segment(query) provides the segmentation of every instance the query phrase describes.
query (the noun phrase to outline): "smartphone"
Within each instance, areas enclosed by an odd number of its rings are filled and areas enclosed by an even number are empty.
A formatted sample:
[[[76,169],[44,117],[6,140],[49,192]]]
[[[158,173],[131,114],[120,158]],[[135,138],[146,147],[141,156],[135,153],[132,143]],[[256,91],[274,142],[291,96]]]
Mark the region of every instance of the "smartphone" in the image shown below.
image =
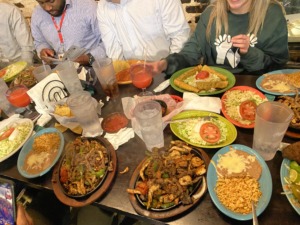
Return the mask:
[[[15,195],[14,188],[15,186],[13,181],[0,178],[0,225],[14,225],[16,221],[16,210]]]

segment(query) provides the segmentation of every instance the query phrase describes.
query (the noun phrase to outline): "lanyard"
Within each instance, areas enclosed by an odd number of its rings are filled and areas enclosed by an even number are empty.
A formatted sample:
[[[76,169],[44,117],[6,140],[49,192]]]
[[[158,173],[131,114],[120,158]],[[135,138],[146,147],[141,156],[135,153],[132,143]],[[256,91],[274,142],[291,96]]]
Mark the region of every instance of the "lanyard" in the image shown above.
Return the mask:
[[[63,38],[61,32],[61,28],[64,18],[67,7],[67,4],[66,7],[64,11],[61,19],[59,29],[58,27],[53,16],[51,16],[54,24],[58,33],[58,34],[61,44],[63,44]]]

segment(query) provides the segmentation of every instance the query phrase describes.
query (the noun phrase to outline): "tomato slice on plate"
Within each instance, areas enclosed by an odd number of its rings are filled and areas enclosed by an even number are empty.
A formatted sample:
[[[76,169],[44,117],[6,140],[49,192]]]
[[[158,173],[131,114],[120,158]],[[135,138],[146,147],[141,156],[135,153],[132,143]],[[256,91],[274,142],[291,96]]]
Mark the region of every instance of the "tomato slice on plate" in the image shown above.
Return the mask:
[[[205,79],[209,77],[209,73],[205,71],[201,72],[200,72],[196,75],[196,79],[198,80],[202,80]]]
[[[247,100],[243,102],[242,103],[239,108],[240,113],[242,118],[246,120],[251,120],[251,121],[255,120],[255,115],[257,106],[256,103],[250,100]]]
[[[4,76],[6,74],[6,70],[5,69],[1,69],[3,70],[0,70],[0,78]]]
[[[0,137],[0,141],[1,141],[7,138],[12,134],[15,129],[14,127],[13,127],[9,129],[4,132]]]
[[[209,143],[215,143],[219,141],[221,137],[221,134],[219,128],[214,124],[210,123],[206,123],[202,125],[200,129],[200,135],[203,140]]]

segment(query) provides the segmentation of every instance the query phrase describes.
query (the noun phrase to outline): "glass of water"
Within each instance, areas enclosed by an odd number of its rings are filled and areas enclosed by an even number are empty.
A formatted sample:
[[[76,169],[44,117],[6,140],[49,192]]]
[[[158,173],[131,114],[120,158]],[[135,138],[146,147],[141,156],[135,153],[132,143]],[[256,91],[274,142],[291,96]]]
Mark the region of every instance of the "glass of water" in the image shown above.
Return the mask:
[[[85,91],[80,91],[82,92],[77,92],[71,95],[67,100],[67,104],[77,120],[82,127],[84,129],[85,133],[89,133],[92,137],[93,136],[101,131],[101,126],[96,110],[93,100],[90,93]]]
[[[133,114],[136,119],[139,126],[141,130],[142,136],[148,150],[151,151],[155,147],[160,148],[164,146],[163,124],[162,123],[162,114],[161,107],[159,103],[154,101],[146,101],[140,103],[136,105],[133,111]]]
[[[253,149],[266,161],[273,159],[278,149],[286,131],[292,119],[293,115],[293,111],[287,106],[279,102],[269,101],[261,104],[257,107],[256,112],[254,134],[253,145]]]

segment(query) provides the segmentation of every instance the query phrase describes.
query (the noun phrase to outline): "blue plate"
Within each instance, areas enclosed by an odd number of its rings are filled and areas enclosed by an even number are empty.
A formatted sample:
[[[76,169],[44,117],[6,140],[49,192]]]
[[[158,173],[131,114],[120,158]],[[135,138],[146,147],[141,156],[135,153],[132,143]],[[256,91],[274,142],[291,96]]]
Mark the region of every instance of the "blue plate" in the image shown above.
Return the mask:
[[[29,178],[34,178],[42,176],[48,172],[55,164],[57,162],[63,151],[64,145],[64,138],[62,133],[58,130],[54,128],[47,128],[40,131],[33,136],[26,142],[21,151],[18,158],[17,165],[19,173],[24,177]],[[24,165],[24,161],[28,153],[33,150],[32,147],[32,146],[34,143],[34,139],[39,136],[46,133],[58,133],[60,138],[60,145],[58,149],[59,152],[58,153],[55,159],[52,163],[47,169],[42,172],[38,174],[33,175],[28,173],[20,167],[23,167]]]
[[[222,155],[229,151],[231,146],[235,149],[243,151],[255,156],[263,168],[261,176],[259,180],[260,188],[259,188],[262,193],[262,198],[260,198],[256,209],[257,216],[259,216],[265,209],[269,203],[272,193],[272,180],[270,172],[268,166],[258,153],[257,153],[252,149],[246,146],[237,144],[233,144],[222,148],[213,156],[212,161],[214,161],[217,166],[217,161],[219,158],[218,154]],[[210,162],[208,169],[207,177],[208,189],[213,202],[220,211],[226,215],[234,219],[243,221],[247,220],[251,220],[253,218],[251,213],[245,215],[238,213],[236,213],[228,209],[223,205],[221,203],[217,196],[216,191],[214,191],[218,177],[217,178],[216,170],[213,164]]]
[[[285,93],[280,93],[268,91],[261,87],[260,85],[262,81],[265,76],[263,75],[261,76],[256,80],[256,84],[257,88],[263,92],[273,95],[295,95],[295,92]],[[271,74],[286,73],[292,73],[299,72],[299,70],[297,69],[286,69],[282,70],[278,70],[267,73],[267,74]]]
[[[291,161],[292,160],[288,159],[285,158],[282,163],[281,165],[280,174],[282,186],[282,187],[285,192],[284,185],[287,184],[284,179],[284,177],[289,177],[289,171],[284,165],[285,163],[288,167],[290,165]],[[300,208],[294,205],[290,199],[290,198],[294,198],[294,199],[296,198],[292,195],[294,194],[289,194],[285,196],[287,197],[287,198],[290,203],[297,213],[300,215]],[[297,202],[296,199],[295,201]]]

